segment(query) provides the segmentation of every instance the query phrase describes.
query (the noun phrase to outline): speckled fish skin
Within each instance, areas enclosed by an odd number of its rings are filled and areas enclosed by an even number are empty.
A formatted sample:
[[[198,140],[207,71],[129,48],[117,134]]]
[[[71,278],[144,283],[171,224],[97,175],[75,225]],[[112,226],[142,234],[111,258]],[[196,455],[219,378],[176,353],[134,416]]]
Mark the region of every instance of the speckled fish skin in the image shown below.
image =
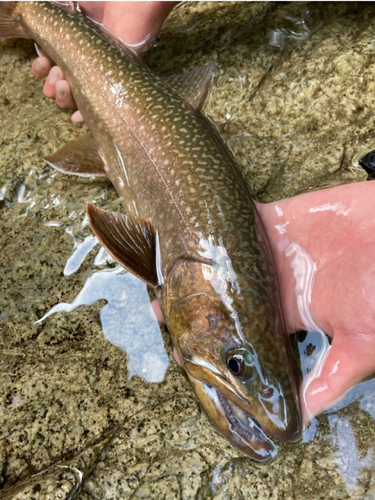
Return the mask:
[[[156,229],[160,243],[162,283],[157,292],[174,344],[189,378],[203,406],[217,428],[235,445],[254,459],[267,460],[277,452],[268,436],[284,441],[297,438],[301,430],[295,374],[279,300],[274,266],[267,239],[248,190],[230,154],[204,117],[178,95],[130,52],[120,51],[95,33],[77,16],[48,3],[19,2],[15,10],[16,20],[26,34],[40,45],[61,68],[72,89],[75,100],[99,148],[108,176],[122,199],[126,213],[148,219]]]

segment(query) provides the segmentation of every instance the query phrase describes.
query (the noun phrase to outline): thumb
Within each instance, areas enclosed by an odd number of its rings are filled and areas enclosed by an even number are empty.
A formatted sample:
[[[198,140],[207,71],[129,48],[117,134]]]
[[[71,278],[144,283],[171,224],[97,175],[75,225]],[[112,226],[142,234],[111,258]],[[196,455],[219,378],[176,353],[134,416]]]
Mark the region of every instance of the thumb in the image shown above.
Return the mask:
[[[336,332],[332,344],[327,353],[319,373],[312,372],[304,380],[301,390],[301,400],[303,404],[302,412],[305,426],[311,418],[327,409],[343,397],[348,390],[356,384],[375,371],[375,354],[374,337],[366,335],[356,335],[340,334]]]

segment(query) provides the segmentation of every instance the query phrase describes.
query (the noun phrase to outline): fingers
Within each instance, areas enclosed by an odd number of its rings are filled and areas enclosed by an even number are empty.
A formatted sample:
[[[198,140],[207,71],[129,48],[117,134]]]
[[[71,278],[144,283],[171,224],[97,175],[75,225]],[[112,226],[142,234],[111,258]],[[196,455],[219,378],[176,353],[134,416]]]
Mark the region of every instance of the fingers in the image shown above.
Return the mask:
[[[78,110],[72,114],[71,118],[72,122],[77,123],[83,123],[84,121],[84,119],[80,111]]]
[[[45,56],[41,56],[34,60],[34,61],[32,65],[32,73],[38,78],[43,78],[47,77],[48,74],[52,67],[52,62],[49,58]]]
[[[43,90],[44,94],[48,97],[56,100],[57,103],[60,107],[68,109],[74,109],[77,107],[73,98],[72,95],[69,84],[64,79],[63,71],[57,66],[53,66],[53,62],[49,57],[42,55],[35,60],[32,65],[32,72],[36,77],[41,78],[47,77]]]
[[[154,319],[160,323],[166,324],[165,323],[164,316],[158,301],[157,300],[153,300],[151,304],[151,311],[154,318]]]
[[[44,94],[48,97],[51,98],[55,98],[56,92],[56,83],[59,81],[63,80],[63,74],[60,68],[56,66],[54,66],[50,71],[44,85],[43,90]]]
[[[64,79],[63,71],[57,66],[52,66],[53,64],[49,58],[45,56],[40,56],[32,63],[32,73],[39,78],[47,78],[43,88],[44,94],[48,97],[56,100],[56,103],[61,107],[67,109],[73,109],[77,108],[76,104],[73,98],[69,84]],[[80,113],[74,121],[83,121],[83,117]]]
[[[177,364],[181,366],[182,368],[182,363],[179,355],[175,347],[173,349],[173,355]]]
[[[366,377],[375,371],[375,352],[371,345],[371,337],[364,335],[352,336],[335,334],[335,337],[324,361],[321,371],[316,378],[313,376],[307,377],[303,384],[301,392],[301,399],[303,406],[302,412],[305,426],[313,416],[318,414],[327,409],[339,400],[352,387],[361,381]]]
[[[70,86],[67,81],[62,79],[56,82],[55,99],[57,104],[61,107],[65,109],[76,109],[77,107],[72,95]]]
[[[166,324],[165,323],[165,322],[163,314],[158,301],[157,300],[153,300],[151,304],[151,314],[155,320],[156,320],[160,323]],[[182,367],[182,363],[179,355],[175,347],[173,349],[173,355],[177,363]]]
[[[63,108],[72,109],[77,108],[71,92],[70,87],[66,80],[64,80],[64,76],[62,70],[57,66],[52,67],[44,84],[43,91],[46,96],[50,98],[54,98],[59,106]]]

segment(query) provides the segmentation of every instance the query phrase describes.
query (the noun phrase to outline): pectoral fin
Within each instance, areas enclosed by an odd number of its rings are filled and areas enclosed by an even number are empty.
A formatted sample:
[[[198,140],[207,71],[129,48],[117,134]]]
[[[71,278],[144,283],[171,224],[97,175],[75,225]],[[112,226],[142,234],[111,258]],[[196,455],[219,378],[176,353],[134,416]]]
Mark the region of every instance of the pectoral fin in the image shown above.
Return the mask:
[[[100,156],[98,147],[90,133],[87,133],[71,141],[59,149],[54,153],[43,158],[46,162],[54,168],[64,173],[85,177],[90,176],[106,176],[104,164]]]
[[[163,77],[163,80],[176,92],[195,109],[200,110],[202,107],[206,98],[212,77],[216,66],[213,61],[209,64],[195,69],[188,73]]]
[[[112,257],[123,267],[136,276],[154,288],[158,286],[162,283],[162,278],[160,268],[160,255],[158,237],[157,231],[149,221],[141,218],[103,210],[95,206],[91,202],[87,204],[87,212],[92,229],[95,234],[101,243]]]

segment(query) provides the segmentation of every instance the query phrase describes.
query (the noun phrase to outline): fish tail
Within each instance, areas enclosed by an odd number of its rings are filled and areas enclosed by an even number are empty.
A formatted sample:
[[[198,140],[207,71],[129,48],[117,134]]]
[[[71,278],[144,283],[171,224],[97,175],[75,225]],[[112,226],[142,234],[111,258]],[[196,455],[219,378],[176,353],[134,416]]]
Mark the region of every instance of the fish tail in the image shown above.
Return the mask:
[[[13,1],[5,1],[0,3],[0,38],[17,38],[19,37],[28,38],[27,34],[24,30],[21,24],[21,17],[18,12],[18,8],[21,2]]]

